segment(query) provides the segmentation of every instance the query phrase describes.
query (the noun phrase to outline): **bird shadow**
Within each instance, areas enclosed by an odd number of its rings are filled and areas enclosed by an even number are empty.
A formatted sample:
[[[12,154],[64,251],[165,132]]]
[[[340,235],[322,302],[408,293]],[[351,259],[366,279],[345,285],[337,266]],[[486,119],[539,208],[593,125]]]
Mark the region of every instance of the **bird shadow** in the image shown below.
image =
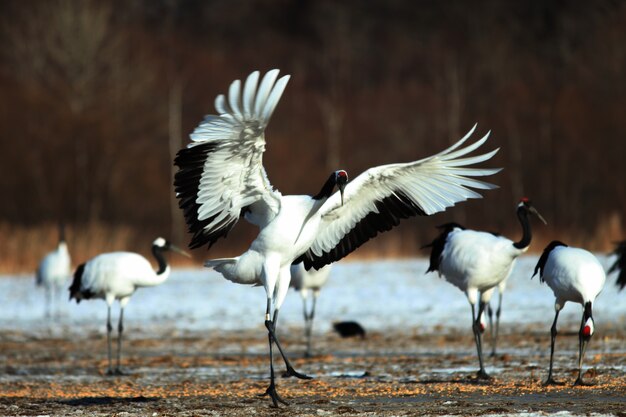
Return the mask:
[[[151,398],[142,396],[132,397],[115,397],[105,396],[103,397],[87,397],[75,399],[59,401],[61,403],[70,406],[96,406],[109,405],[122,404],[141,403],[145,403],[157,401],[157,398]]]

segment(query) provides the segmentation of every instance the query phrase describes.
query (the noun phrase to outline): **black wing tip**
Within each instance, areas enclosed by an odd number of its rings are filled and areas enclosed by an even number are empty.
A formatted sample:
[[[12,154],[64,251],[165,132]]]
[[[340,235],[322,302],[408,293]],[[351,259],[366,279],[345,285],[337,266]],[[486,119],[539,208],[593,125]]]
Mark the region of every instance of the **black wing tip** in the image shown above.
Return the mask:
[[[82,278],[86,264],[87,263],[81,263],[77,268],[74,274],[72,283],[69,288],[70,295],[69,296],[69,300],[76,299],[77,304],[80,303],[81,298],[82,298],[81,294],[81,290]]]
[[[623,290],[626,286],[626,240],[619,242],[615,242],[616,246],[613,254],[617,256],[617,258],[614,263],[611,267],[608,272],[610,273],[614,272],[619,271],[618,278],[617,276],[616,284],[619,288],[619,291]]]
[[[552,250],[559,246],[568,247],[568,245],[558,240],[553,240],[545,247],[536,265],[531,279],[539,272],[540,282],[544,282],[543,273],[544,268],[547,261]]]
[[[459,228],[465,231],[465,227],[455,222],[450,222],[437,226],[437,227],[441,232],[431,243],[422,247],[422,249],[429,247],[432,248],[430,256],[430,261],[429,266],[426,273],[437,271],[440,265],[442,255],[448,236],[454,229]]]

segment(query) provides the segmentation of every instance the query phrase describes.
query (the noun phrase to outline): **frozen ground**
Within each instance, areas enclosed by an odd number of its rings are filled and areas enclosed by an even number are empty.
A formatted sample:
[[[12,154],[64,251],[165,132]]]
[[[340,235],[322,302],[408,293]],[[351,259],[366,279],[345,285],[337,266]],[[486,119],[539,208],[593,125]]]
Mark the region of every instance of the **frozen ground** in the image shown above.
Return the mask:
[[[318,301],[316,321],[316,331],[323,332],[328,331],[333,321],[357,320],[368,330],[416,328],[430,331],[434,328],[470,328],[470,309],[464,294],[434,273],[424,274],[429,262],[425,258],[415,260],[337,263],[333,268],[329,282],[322,292]],[[125,317],[129,328],[136,326],[184,330],[230,330],[259,328],[263,323],[265,304],[264,290],[260,287],[248,287],[231,283],[212,270],[197,269],[174,270],[170,279],[160,286],[138,290],[127,307]],[[92,329],[96,326],[104,327],[106,309],[103,300],[92,300],[68,304],[65,290],[61,302],[62,314],[53,327],[44,317],[43,291],[35,287],[33,276],[5,276],[0,278],[0,329],[28,331],[61,328],[65,331]],[[509,281],[504,297],[502,319],[503,327],[514,329],[516,325],[536,324],[547,330],[552,322],[554,297],[548,286],[540,283],[538,277],[530,279],[537,260],[537,256],[526,256],[519,259]],[[626,321],[626,292],[618,293],[614,276],[610,276],[594,307],[594,317],[599,331],[604,323],[620,324]],[[300,326],[302,321],[300,296],[291,290],[281,311],[281,327]],[[568,303],[559,318],[560,327],[574,330],[580,321],[581,309],[579,305]],[[600,257],[603,263],[608,266],[610,259]]]

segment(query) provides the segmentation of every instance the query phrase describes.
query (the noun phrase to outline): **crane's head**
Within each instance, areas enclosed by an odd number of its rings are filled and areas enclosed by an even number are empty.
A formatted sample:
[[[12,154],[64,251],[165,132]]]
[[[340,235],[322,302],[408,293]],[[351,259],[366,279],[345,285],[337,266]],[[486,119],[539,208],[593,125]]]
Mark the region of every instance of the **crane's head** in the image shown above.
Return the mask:
[[[594,322],[592,315],[592,306],[591,302],[587,302],[584,306],[583,319],[583,323],[580,330],[580,335],[581,339],[585,340],[589,340],[593,334],[595,329]]]
[[[545,224],[547,225],[546,221],[541,215],[532,205],[530,199],[526,197],[522,197],[519,202],[518,205],[518,211],[521,210],[525,211],[527,213],[531,214],[535,216]]]
[[[335,183],[340,193],[341,197],[341,203],[343,206],[344,200],[344,191],[346,186],[348,182],[348,175],[346,171],[344,170],[338,170],[334,172],[335,178]]]
[[[152,245],[154,250],[159,250],[166,251],[170,250],[178,253],[182,255],[188,257],[192,257],[188,253],[177,247],[167,240],[161,237],[154,240]]]

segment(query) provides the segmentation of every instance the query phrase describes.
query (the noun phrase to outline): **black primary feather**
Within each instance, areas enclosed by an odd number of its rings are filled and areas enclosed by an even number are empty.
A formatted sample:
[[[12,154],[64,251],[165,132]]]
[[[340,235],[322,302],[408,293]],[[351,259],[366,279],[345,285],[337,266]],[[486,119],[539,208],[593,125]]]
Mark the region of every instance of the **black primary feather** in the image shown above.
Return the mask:
[[[226,237],[228,233],[234,226],[236,221],[229,221],[221,225],[212,232],[206,232],[205,227],[213,221],[215,216],[210,217],[202,220],[198,220],[198,211],[200,207],[196,200],[199,192],[201,179],[206,161],[210,158],[216,147],[214,143],[209,142],[191,147],[181,149],[177,154],[174,163],[180,169],[175,173],[174,184],[176,195],[179,201],[179,206],[183,211],[188,228],[188,232],[193,233],[189,248],[193,249],[208,244],[209,248],[221,237]]]
[[[77,304],[81,302],[79,301],[84,298],[90,298],[91,294],[87,294],[90,296],[85,296],[81,292],[82,277],[84,272],[85,263],[78,266],[74,274],[73,282],[69,288],[70,295],[69,300],[73,298],[76,299]]]
[[[426,214],[421,207],[415,203],[401,191],[397,190],[394,194],[376,202],[376,211],[371,211],[348,232],[338,243],[333,249],[318,256],[314,254],[312,250],[306,252],[294,261],[294,263],[304,262],[304,266],[308,270],[311,268],[319,269],[326,265],[339,260],[346,256],[379,233],[387,231],[399,224],[401,219],[405,219],[414,216],[425,216]]]
[[[619,271],[618,277],[616,281],[616,285],[620,286],[620,291],[626,287],[626,240],[618,243],[613,253],[617,256],[616,260],[609,270],[609,273]]]
[[[422,249],[432,247],[430,258],[430,264],[428,269],[426,273],[435,271],[439,271],[438,270],[441,260],[441,255],[445,247],[446,241],[449,234],[456,228],[464,230],[466,229],[463,226],[457,223],[451,222],[436,227],[442,231],[439,236],[438,236],[429,244],[422,246]]]
[[[554,240],[547,245],[539,259],[537,264],[531,277],[531,279],[536,275],[539,270],[540,274],[540,282],[544,282],[543,275],[543,271],[551,251],[556,247],[561,246],[568,247],[568,245],[564,243],[557,240]]]

